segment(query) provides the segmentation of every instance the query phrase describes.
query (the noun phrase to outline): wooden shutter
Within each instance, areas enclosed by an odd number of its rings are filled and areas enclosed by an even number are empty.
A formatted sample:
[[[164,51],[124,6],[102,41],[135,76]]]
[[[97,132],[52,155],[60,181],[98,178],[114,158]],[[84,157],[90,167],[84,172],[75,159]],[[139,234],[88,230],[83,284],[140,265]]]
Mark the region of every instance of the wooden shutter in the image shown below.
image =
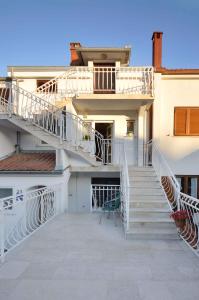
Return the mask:
[[[189,115],[189,135],[199,135],[199,108],[190,108]]]
[[[187,127],[187,109],[185,108],[175,108],[174,126],[174,134],[177,135],[186,135],[187,133],[186,129]]]

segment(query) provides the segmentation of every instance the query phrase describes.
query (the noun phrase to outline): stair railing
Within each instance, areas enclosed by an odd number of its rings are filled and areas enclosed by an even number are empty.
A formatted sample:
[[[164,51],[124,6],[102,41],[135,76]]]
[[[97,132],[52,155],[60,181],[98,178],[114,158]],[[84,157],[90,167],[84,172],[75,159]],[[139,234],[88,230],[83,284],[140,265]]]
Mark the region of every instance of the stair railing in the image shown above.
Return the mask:
[[[154,169],[158,177],[160,183],[162,187],[171,209],[173,212],[171,215],[175,221],[179,234],[182,238],[195,254],[199,256],[199,199],[193,197],[184,193],[180,192],[180,186],[174,174],[168,164],[165,158],[156,144],[151,140],[146,144],[145,159],[145,166],[153,166]]]
[[[104,148],[104,142],[103,135],[83,121],[80,117],[56,106],[32,93],[27,91],[13,83],[6,81],[4,89],[4,95],[0,95],[0,110],[7,113],[11,116],[13,114],[41,128],[50,134],[59,138],[61,144],[65,141],[69,142],[71,146],[80,147],[84,151],[90,153],[90,155],[96,157],[96,159],[103,162]],[[84,136],[88,136],[87,140],[85,140]],[[9,95],[9,97],[5,97],[5,95]]]
[[[0,260],[3,262],[6,254],[16,246],[18,245],[42,226],[58,214],[63,212],[60,206],[60,197],[59,193],[60,189],[60,185],[56,185],[58,186],[45,187],[33,190],[26,192],[22,192],[13,196],[8,197],[0,199]]]
[[[130,207],[129,202],[129,176],[127,159],[126,154],[125,144],[121,142],[120,147],[120,180],[121,200],[121,210],[124,227],[125,231],[128,231],[129,227],[129,211]]]

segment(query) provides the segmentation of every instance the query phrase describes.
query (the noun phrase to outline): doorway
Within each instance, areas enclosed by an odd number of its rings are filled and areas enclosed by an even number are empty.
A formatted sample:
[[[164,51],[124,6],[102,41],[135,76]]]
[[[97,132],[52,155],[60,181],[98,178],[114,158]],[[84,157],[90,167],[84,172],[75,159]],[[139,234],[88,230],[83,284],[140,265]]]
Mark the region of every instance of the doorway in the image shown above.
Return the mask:
[[[93,85],[94,93],[97,94],[110,94],[115,93],[115,63],[94,63],[94,70]]]
[[[102,152],[103,158],[103,163],[106,164],[111,164],[112,162],[112,145],[113,127],[113,123],[100,122],[96,122],[95,124],[95,128],[98,132],[102,134],[104,138],[103,149],[103,154]],[[99,146],[96,142],[96,151],[98,154],[99,150]]]

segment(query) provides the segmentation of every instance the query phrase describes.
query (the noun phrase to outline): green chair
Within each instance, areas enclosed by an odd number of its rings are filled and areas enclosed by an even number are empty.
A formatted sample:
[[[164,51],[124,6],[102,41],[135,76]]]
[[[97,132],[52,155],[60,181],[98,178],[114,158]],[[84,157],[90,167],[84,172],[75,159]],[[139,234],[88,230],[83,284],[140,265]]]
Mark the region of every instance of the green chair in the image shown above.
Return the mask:
[[[107,212],[109,217],[111,213],[113,214],[115,221],[115,226],[117,225],[116,220],[116,214],[119,214],[120,212],[120,208],[121,202],[120,197],[120,193],[118,192],[115,197],[115,198],[109,201],[106,201],[102,207],[102,212],[100,216],[99,224],[101,224],[103,215]]]

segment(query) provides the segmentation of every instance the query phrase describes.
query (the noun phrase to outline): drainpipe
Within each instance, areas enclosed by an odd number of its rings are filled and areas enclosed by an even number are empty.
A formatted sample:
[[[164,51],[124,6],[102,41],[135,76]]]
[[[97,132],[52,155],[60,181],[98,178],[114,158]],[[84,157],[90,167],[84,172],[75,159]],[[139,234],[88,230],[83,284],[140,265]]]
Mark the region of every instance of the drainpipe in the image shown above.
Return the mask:
[[[15,146],[15,150],[17,154],[20,152],[20,148],[21,134],[18,130],[17,133],[17,142]]]

